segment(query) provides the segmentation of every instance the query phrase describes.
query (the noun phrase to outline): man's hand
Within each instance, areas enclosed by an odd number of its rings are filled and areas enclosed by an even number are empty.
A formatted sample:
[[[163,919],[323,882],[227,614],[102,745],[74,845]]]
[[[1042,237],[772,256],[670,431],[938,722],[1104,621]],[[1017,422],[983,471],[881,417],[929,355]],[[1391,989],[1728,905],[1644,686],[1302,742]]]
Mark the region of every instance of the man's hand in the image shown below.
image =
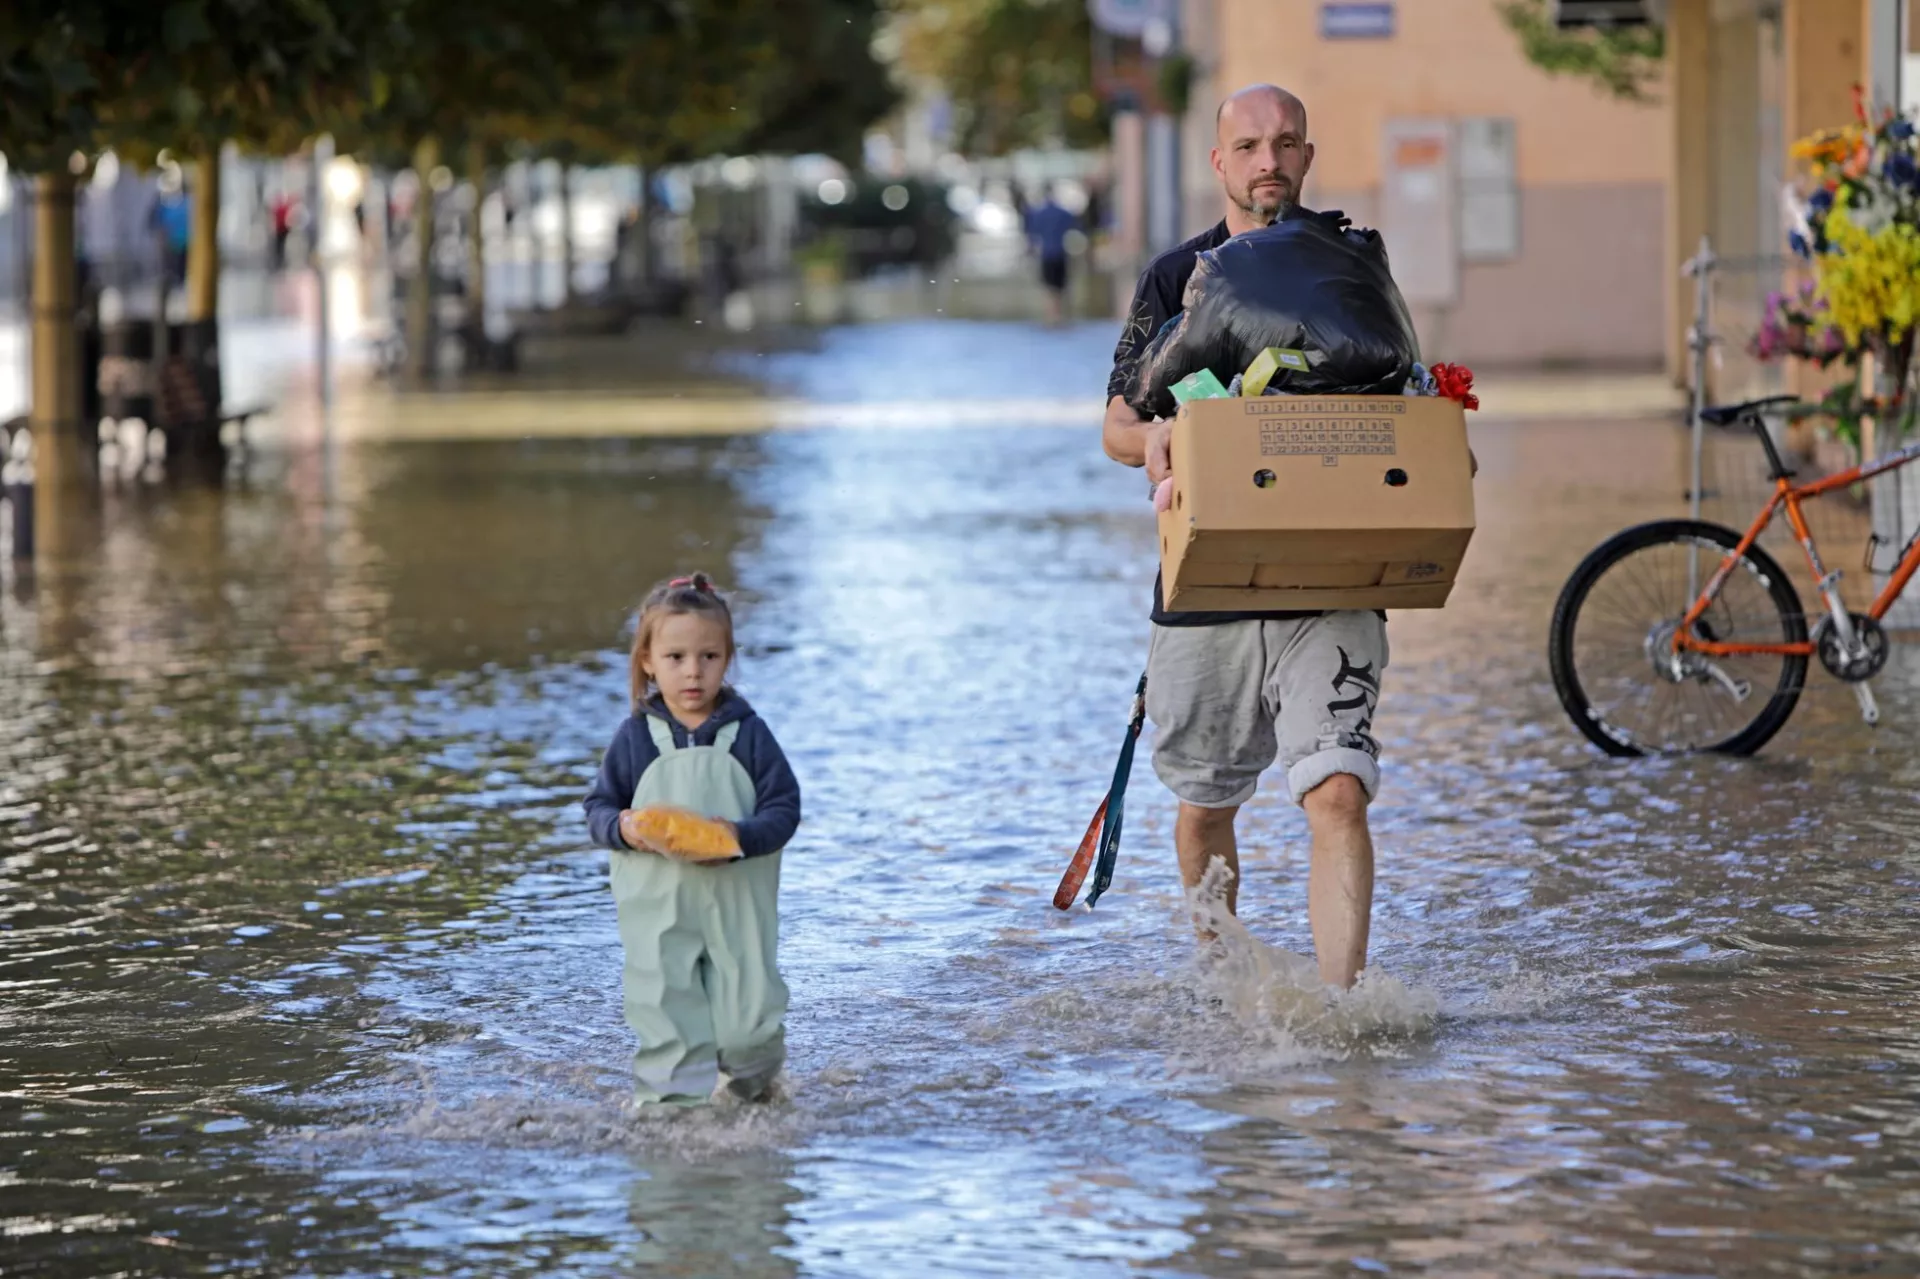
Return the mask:
[[[1171,474],[1170,443],[1172,421],[1156,420],[1147,426],[1145,464],[1149,479],[1156,486]]]
[[[1151,482],[1156,485],[1170,474],[1170,458],[1169,453],[1171,421],[1145,419],[1120,396],[1110,398],[1103,425],[1103,445],[1109,457],[1128,466],[1146,468]]]

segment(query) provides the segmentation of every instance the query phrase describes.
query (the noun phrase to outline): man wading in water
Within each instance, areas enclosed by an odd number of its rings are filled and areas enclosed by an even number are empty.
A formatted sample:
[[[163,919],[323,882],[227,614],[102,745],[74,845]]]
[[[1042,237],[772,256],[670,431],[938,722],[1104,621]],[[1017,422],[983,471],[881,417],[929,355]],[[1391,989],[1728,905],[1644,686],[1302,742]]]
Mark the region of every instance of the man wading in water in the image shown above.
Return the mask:
[[[1180,800],[1175,839],[1181,876],[1190,891],[1215,857],[1231,872],[1225,905],[1236,911],[1239,868],[1234,824],[1239,807],[1254,795],[1260,774],[1279,757],[1291,793],[1307,814],[1312,843],[1307,903],[1321,979],[1349,987],[1366,962],[1373,882],[1373,853],[1366,808],[1379,783],[1378,745],[1370,729],[1388,653],[1383,615],[1361,611],[1168,614],[1155,581],[1146,708],[1157,729],[1154,770]],[[1116,461],[1145,469],[1155,485],[1169,473],[1170,422],[1143,419],[1123,398],[1137,361],[1160,328],[1178,312],[1197,254],[1278,220],[1308,217],[1345,218],[1304,209],[1297,203],[1313,156],[1305,107],[1297,97],[1269,84],[1235,93],[1220,106],[1212,164],[1228,201],[1223,222],[1152,261],[1143,274],[1115,356],[1103,433],[1105,452]]]

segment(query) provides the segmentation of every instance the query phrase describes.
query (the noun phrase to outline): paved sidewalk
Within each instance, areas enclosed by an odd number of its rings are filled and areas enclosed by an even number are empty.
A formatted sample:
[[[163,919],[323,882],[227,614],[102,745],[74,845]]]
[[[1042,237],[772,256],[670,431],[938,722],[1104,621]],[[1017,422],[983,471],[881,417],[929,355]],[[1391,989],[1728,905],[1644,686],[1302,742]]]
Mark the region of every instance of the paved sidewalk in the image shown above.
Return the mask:
[[[370,385],[342,395],[334,422],[343,439],[438,440],[714,435],[825,428],[904,429],[1011,425],[1092,429],[1100,421],[1101,399],[1097,389],[1086,396],[1006,396],[986,377],[978,397],[841,401],[741,394],[737,388],[684,383],[631,391],[497,388],[482,391],[410,392]],[[1683,410],[1685,397],[1659,374],[1565,375],[1515,374],[1487,377],[1479,388],[1483,408],[1470,418],[1476,422],[1620,421],[1671,416]]]
[[[1099,422],[1114,331],[1104,320],[1056,328],[1027,323],[920,319],[816,330],[786,328],[734,334],[715,326],[643,321],[623,336],[528,339],[520,373],[449,379],[443,386],[416,390],[372,377],[366,344],[350,338],[337,341],[333,423],[339,439],[470,440],[717,435],[800,429],[1025,425],[1092,429]],[[1685,397],[1659,373],[1511,372],[1481,374],[1476,422],[1620,421],[1678,414]],[[238,320],[222,326],[228,401],[271,404],[275,411],[258,425],[259,438],[306,435],[319,426],[312,331],[302,319]],[[25,406],[28,356],[24,324],[0,324],[0,405]]]

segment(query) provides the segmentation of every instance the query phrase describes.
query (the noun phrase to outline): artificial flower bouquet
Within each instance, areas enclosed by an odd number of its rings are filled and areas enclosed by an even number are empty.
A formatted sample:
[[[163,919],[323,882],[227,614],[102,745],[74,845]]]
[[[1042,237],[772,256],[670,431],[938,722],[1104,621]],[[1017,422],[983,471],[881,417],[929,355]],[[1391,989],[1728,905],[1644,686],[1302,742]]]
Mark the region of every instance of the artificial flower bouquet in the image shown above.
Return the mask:
[[[1794,357],[1824,368],[1838,361],[1857,369],[1872,354],[1879,384],[1870,394],[1849,386],[1830,394],[1822,406],[1836,417],[1834,434],[1858,448],[1860,418],[1872,414],[1895,439],[1912,428],[1916,398],[1911,393],[1915,327],[1920,318],[1920,143],[1914,120],[1889,110],[1870,116],[1860,89],[1855,88],[1855,121],[1842,128],[1820,132],[1796,143],[1790,153],[1808,167],[1804,198],[1793,206],[1789,244],[1794,253],[1811,265],[1813,277],[1794,292],[1771,294],[1750,351],[1763,361]]]

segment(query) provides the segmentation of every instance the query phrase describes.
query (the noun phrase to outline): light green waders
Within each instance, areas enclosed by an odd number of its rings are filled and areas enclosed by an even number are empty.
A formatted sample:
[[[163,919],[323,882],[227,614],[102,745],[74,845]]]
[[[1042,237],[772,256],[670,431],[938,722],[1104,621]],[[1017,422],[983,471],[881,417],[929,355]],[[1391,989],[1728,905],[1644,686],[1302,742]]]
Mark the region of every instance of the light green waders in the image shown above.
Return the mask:
[[[790,994],[776,967],[780,853],[715,865],[686,864],[654,853],[615,850],[610,856],[610,876],[625,955],[623,987],[626,1020],[641,1044],[633,1059],[638,1102],[695,1105],[706,1104],[724,1070],[736,1095],[751,1098],[762,1094],[784,1061],[783,1021]],[[671,727],[653,715],[647,721],[660,757],[642,773],[630,806],[676,805],[707,816],[737,822],[753,813],[756,789],[745,767],[730,754],[740,724],[725,724],[712,747],[676,747]]]

